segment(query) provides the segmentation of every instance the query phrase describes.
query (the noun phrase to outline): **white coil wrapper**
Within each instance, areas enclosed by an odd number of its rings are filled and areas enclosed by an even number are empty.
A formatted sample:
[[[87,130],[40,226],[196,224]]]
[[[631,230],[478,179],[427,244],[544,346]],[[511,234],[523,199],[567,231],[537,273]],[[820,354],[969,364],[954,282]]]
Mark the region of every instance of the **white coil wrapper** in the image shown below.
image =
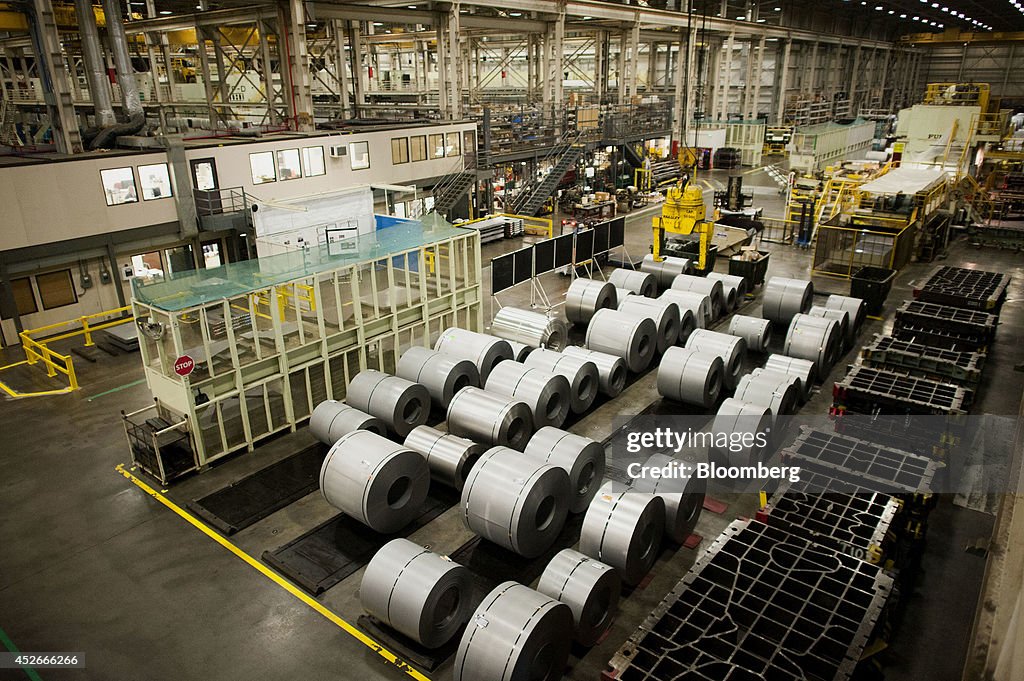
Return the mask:
[[[526,445],[534,429],[531,410],[528,404],[522,401],[478,388],[465,388],[452,399],[447,414],[447,429],[453,434],[492,446],[507,446],[521,451]]]
[[[449,433],[445,433],[426,425],[415,428],[405,439],[404,446],[422,455],[426,460],[433,480],[458,490],[463,488],[465,480],[476,461],[486,450],[486,446]]]
[[[481,383],[485,382],[491,369],[503,360],[512,359],[513,355],[511,347],[506,340],[485,334],[452,327],[445,330],[440,336],[435,344],[434,349],[440,352],[456,357],[471,360],[477,366]]]
[[[569,509],[570,513],[581,513],[585,511],[601,484],[604,476],[605,466],[605,451],[603,446],[593,440],[553,427],[542,427],[534,434],[524,451],[525,455],[547,464],[557,466],[565,470],[569,477],[572,494],[572,499]]]
[[[480,387],[479,372],[474,362],[467,359],[461,359],[425,347],[411,347],[403,353],[396,366],[396,375],[404,379],[423,385],[427,390],[435,407],[444,411],[455,394],[464,387]]]
[[[772,277],[767,280],[764,290],[762,316],[780,326],[787,326],[795,314],[806,313],[812,306],[813,286],[810,281],[779,277]]]
[[[333,400],[324,400],[314,409],[309,423],[312,434],[321,442],[328,445],[332,445],[343,435],[356,430],[367,430],[382,436],[387,435],[387,426],[383,421],[341,402]]]
[[[839,356],[842,339],[839,324],[834,320],[816,317],[805,314],[797,314],[792,319],[785,341],[783,351],[786,355],[814,362],[817,375],[824,378],[829,372]]]
[[[574,617],[569,606],[511,580],[501,584],[487,595],[471,617],[459,645],[454,662],[454,681],[559,681],[563,676],[570,651]]]
[[[681,274],[685,274],[691,272],[692,266],[690,259],[667,256],[663,256],[661,262],[655,261],[652,253],[644,256],[640,269],[640,271],[654,276],[659,289],[666,289],[670,287],[675,277]]]
[[[723,286],[721,281],[693,275],[684,274],[676,277],[671,285],[673,289],[703,294],[711,298],[713,319],[718,319],[726,312],[727,304]]]
[[[534,348],[525,344],[514,341],[507,341],[512,349],[513,353],[513,360],[517,362],[523,362]]]
[[[842,309],[828,308],[824,306],[812,306],[808,313],[812,317],[831,319],[837,322],[840,328],[841,345],[847,348],[852,347],[855,341],[856,333],[854,326],[847,311]]]
[[[852,325],[851,340],[855,338],[866,318],[867,311],[865,301],[859,298],[837,295],[830,295],[826,302],[825,308],[844,310],[849,313]]]
[[[608,282],[584,278],[577,278],[571,284],[566,294],[565,312],[569,322],[576,324],[587,324],[597,310],[604,309],[614,309],[617,304],[616,286]]]
[[[399,538],[389,542],[379,549],[367,565],[359,589],[360,602],[366,612],[397,631],[431,649],[439,648],[452,639],[473,613],[472,576],[467,568],[428,550],[406,539]]]
[[[363,370],[352,379],[347,388],[345,402],[352,406],[384,421],[392,432],[403,438],[415,427],[425,424],[430,415],[431,399],[429,392],[424,386],[399,377],[374,370]]]
[[[588,327],[585,342],[587,348],[621,357],[632,372],[639,373],[647,369],[654,357],[657,347],[657,327],[650,319],[632,316],[613,310],[602,310],[594,315]]]
[[[666,514],[665,535],[669,540],[677,544],[683,544],[695,529],[703,508],[707,484],[706,479],[694,475],[684,478],[678,475],[671,477],[646,477],[635,479],[631,486],[633,490],[649,493],[659,497],[664,501]],[[653,454],[644,464],[647,469],[657,468],[662,469],[679,464],[680,460],[664,454]],[[689,461],[690,466],[697,461]]]
[[[626,585],[637,585],[649,571],[658,557],[665,526],[665,503],[661,498],[651,494],[634,490],[614,491],[612,482],[603,485],[591,503],[584,518],[579,545],[580,552],[605,563],[616,569]]]
[[[627,289],[635,294],[647,297],[655,297],[657,293],[657,283],[654,276],[645,272],[621,268],[617,268],[611,272],[607,280],[617,288]]]
[[[618,606],[621,589],[621,581],[614,569],[579,552],[571,549],[564,549],[554,556],[543,572],[537,586],[537,591],[569,606],[573,615],[575,640],[585,646],[593,646],[609,628]]]
[[[702,352],[716,354],[722,358],[724,364],[723,383],[725,388],[730,389],[736,386],[743,368],[743,361],[746,350],[746,341],[742,338],[705,329],[698,329],[693,332],[684,347]]]
[[[357,430],[341,437],[328,452],[320,471],[320,486],[323,497],[331,505],[379,533],[386,534],[398,531],[414,519],[419,513],[428,493],[430,482],[430,473],[426,460],[419,454],[369,431]]]
[[[525,366],[560,375],[568,379],[570,386],[570,408],[573,413],[584,413],[591,407],[599,392],[599,375],[596,365],[587,359],[574,355],[555,352],[551,350],[540,349],[531,353],[527,358]]]
[[[764,368],[783,372],[799,378],[802,396],[801,401],[806,402],[810,397],[816,377],[816,370],[815,363],[811,361],[787,356],[780,354],[773,354],[768,357]]]
[[[620,394],[625,387],[628,374],[628,368],[625,361],[620,357],[606,353],[590,350],[577,346],[568,346],[563,350],[563,354],[579,357],[593,362],[598,370],[600,391],[608,397],[615,397]]]
[[[763,461],[770,437],[770,429],[772,425],[772,412],[770,407],[733,398],[726,398],[720,407],[709,431],[716,434],[748,433],[754,437],[759,433],[764,434],[764,447],[754,438],[748,438],[747,442],[736,442],[733,446],[719,447],[712,447],[710,455],[716,462],[731,466],[747,466]],[[722,441],[721,437],[716,437],[716,442]]]
[[[659,299],[676,303],[680,308],[680,310],[689,309],[693,316],[693,320],[695,328],[707,328],[714,320],[714,310],[711,297],[707,295],[691,291],[684,291],[676,289],[669,289],[661,293]]]
[[[748,292],[747,287],[747,282],[745,278],[738,276],[714,272],[709,272],[706,276],[707,279],[721,281],[726,293],[727,299],[732,301],[731,305],[732,309],[736,309],[743,303]],[[731,295],[728,291],[732,291]]]
[[[770,408],[773,424],[777,423],[780,416],[790,415],[795,412],[800,398],[800,390],[795,376],[770,370],[755,370],[741,379],[734,395],[735,399]]]
[[[526,344],[533,348],[543,347],[558,351],[566,346],[568,332],[565,323],[560,319],[541,313],[513,307],[504,307],[497,312],[491,324],[492,335],[508,340]]]
[[[728,334],[745,339],[748,350],[756,352],[766,352],[771,338],[771,324],[769,320],[741,315],[734,315],[731,319]]]
[[[572,397],[571,388],[568,380],[565,376],[511,361],[501,363],[492,370],[485,386],[487,391],[520,400],[529,405],[533,418],[534,427],[562,425],[569,414]]]
[[[706,408],[710,407],[717,401],[723,385],[724,364],[720,356],[691,349],[672,347],[666,352],[659,364],[657,378],[657,389],[660,395],[673,400]]]
[[[461,494],[461,510],[465,523],[470,530],[486,539],[527,558],[534,558],[550,548],[560,533],[567,517],[571,498],[569,475],[560,467],[547,464],[505,447],[493,447],[483,454],[471,471]]]
[[[681,317],[678,305],[669,301],[638,296],[629,296],[618,304],[619,311],[648,318],[655,322],[658,331],[657,346],[657,351],[661,353],[678,342],[681,329]]]

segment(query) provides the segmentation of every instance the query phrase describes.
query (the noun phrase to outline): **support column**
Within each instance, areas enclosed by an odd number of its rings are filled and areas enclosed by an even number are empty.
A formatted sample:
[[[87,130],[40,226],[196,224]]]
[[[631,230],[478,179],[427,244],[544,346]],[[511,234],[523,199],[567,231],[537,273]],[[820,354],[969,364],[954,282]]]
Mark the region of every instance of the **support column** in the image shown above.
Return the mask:
[[[802,90],[805,94],[811,94],[816,90],[818,62],[818,52],[819,44],[816,40],[812,46],[811,56],[810,61],[809,76],[803,85]]]
[[[447,60],[447,20],[444,12],[437,12],[435,16],[436,52],[437,58],[439,106],[439,112],[442,119],[451,119]]]
[[[63,56],[56,20],[54,16],[51,0],[37,0],[29,5],[32,9],[29,14],[33,46],[55,143],[58,151],[67,154],[81,153],[84,149],[77,118],[74,108],[68,72]]]
[[[350,21],[348,30],[349,60],[350,70],[352,77],[353,99],[353,114],[357,119],[360,115],[363,107],[366,103],[366,73],[362,66],[362,55],[361,26],[359,21]]]
[[[208,116],[211,127],[216,127],[219,119],[219,115],[214,103],[215,97],[209,60],[206,44],[206,29],[197,24],[195,29],[198,45],[198,49],[200,60],[200,70],[203,80],[208,112]]]
[[[689,40],[685,30],[681,30],[678,45],[678,49],[675,66],[674,79],[673,134],[673,139],[679,141],[681,145],[688,146],[686,135],[687,122],[686,115],[687,105],[686,101],[690,83],[686,77],[685,58]],[[671,45],[669,51],[671,57]]]
[[[285,53],[289,64],[290,86],[290,114],[295,121],[296,129],[300,131],[312,131],[314,127],[309,56],[306,40],[306,25],[305,6],[303,0],[288,0],[286,29],[279,32],[279,39],[286,37]]]
[[[552,53],[550,63],[549,81],[551,88],[551,99],[555,106],[560,109],[564,104],[563,94],[564,76],[564,53],[565,17],[564,4],[560,3],[558,18],[551,24],[552,44]]]
[[[449,91],[451,99],[449,107],[449,111],[451,119],[460,119],[462,115],[462,90],[463,76],[462,59],[460,59],[460,2],[453,2],[446,14],[447,26],[447,37],[446,44],[448,48],[447,58]]]
[[[729,113],[729,94],[731,83],[732,64],[734,59],[735,41],[735,32],[730,32],[729,36],[726,42],[723,70],[720,74],[721,87],[719,111],[720,119],[727,120]]]
[[[628,94],[630,99],[637,94],[639,62],[638,64],[639,50],[640,26],[639,21],[635,21],[632,26],[630,33],[630,49],[629,60],[627,64],[627,70],[629,74],[629,90]]]
[[[853,65],[850,74],[848,93],[848,98],[850,101],[850,114],[855,116],[857,104],[857,100],[856,93],[859,86],[859,77],[861,62],[862,47],[859,42],[854,49]]]
[[[617,100],[619,105],[625,104],[626,98],[627,81],[626,70],[626,56],[628,33],[626,30],[621,30],[619,36],[619,51],[617,61],[617,85],[618,95]]]
[[[608,53],[608,36],[607,31],[602,30],[597,32],[595,39],[595,65],[594,86],[596,103],[599,104],[603,101],[607,88],[608,64],[607,65]]]
[[[752,100],[749,107],[749,120],[754,120],[758,118],[760,102],[760,96],[765,52],[766,48],[766,36],[762,35],[759,42],[753,75],[754,81],[754,86]]]
[[[333,66],[335,71],[338,90],[341,118],[348,118],[350,110],[349,103],[349,81],[345,56],[345,35],[344,22],[340,20],[331,20],[331,30],[334,40]],[[417,65],[418,58],[414,50],[414,71],[417,81],[419,71]],[[261,42],[263,37],[261,34]]]
[[[792,40],[790,39],[785,42],[783,50],[783,54],[781,62],[781,67],[776,73],[776,79],[778,90],[776,106],[776,117],[775,121],[776,125],[782,125],[784,118],[784,114],[791,56]]]

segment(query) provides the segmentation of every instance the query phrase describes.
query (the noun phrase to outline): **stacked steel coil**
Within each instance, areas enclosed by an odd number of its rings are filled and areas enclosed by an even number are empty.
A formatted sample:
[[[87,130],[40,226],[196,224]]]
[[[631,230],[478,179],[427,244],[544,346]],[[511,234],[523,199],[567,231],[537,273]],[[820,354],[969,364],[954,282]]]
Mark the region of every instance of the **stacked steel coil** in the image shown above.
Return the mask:
[[[714,308],[710,296],[693,291],[684,291],[676,289],[669,289],[662,292],[659,299],[676,303],[681,309],[689,309],[693,316],[694,326],[698,328],[707,328],[714,320]]]
[[[611,284],[617,288],[622,288],[627,289],[635,294],[647,297],[655,297],[657,293],[657,283],[654,276],[645,272],[621,268],[617,268],[611,272],[608,279]]]
[[[588,508],[584,519],[579,546],[580,552],[616,568],[624,584],[637,585],[649,571],[658,557],[665,528],[665,502],[659,497],[648,493],[631,490],[615,491],[611,482],[602,486]]]
[[[681,318],[678,304],[668,301],[637,296],[630,296],[619,303],[618,311],[649,318],[656,323],[658,332],[657,347],[658,353],[664,353],[666,349],[676,344],[679,338],[681,327]]]
[[[701,352],[691,349],[673,347],[666,352],[658,366],[657,389],[662,396],[676,401],[708,408],[717,401],[723,383],[724,365],[722,359],[717,354]]]
[[[837,295],[830,295],[826,302],[825,307],[831,309],[839,309],[844,310],[849,313],[854,335],[858,333],[866,318],[867,312],[866,304],[863,299],[853,297]]]
[[[450,433],[490,445],[499,445],[521,450],[525,447],[534,429],[531,409],[527,403],[482,389],[474,388],[466,388],[455,395],[450,404],[447,414],[447,426]]]
[[[691,275],[678,275],[673,281],[672,288],[678,290],[699,293],[711,298],[713,319],[718,319],[726,312],[727,303],[722,282],[717,280]]]
[[[746,341],[742,338],[705,329],[698,329],[693,332],[688,340],[685,347],[691,349],[720,356],[724,362],[723,384],[725,388],[730,389],[735,387],[743,370],[743,360],[746,350]]]
[[[839,357],[842,339],[839,324],[833,320],[798,313],[791,319],[783,350],[786,355],[814,362],[817,375],[821,377],[826,376]]]
[[[559,351],[566,346],[568,333],[565,323],[559,319],[548,315],[512,307],[504,307],[496,313],[491,325],[492,334],[500,338],[525,344],[533,348],[546,348]]]
[[[763,460],[770,440],[769,434],[772,424],[772,409],[767,406],[734,398],[726,398],[720,407],[710,429],[716,436],[716,443],[725,442],[724,446],[717,444],[711,450],[712,459],[729,466],[747,466]],[[733,443],[727,437],[734,433],[749,434],[753,437]],[[761,439],[756,438],[761,434]]]
[[[461,359],[428,348],[412,347],[405,351],[397,363],[396,374],[403,379],[423,385],[427,390],[435,407],[444,411],[455,394],[464,387],[480,387],[479,372],[474,362],[467,359]]]
[[[621,357],[576,346],[568,346],[563,350],[563,354],[579,357],[594,363],[598,371],[600,392],[609,397],[615,397],[620,394],[625,387],[628,373],[628,368],[625,361]]]
[[[569,414],[572,398],[570,383],[565,376],[534,368],[515,362],[507,361],[501,363],[492,370],[485,386],[487,391],[523,401],[531,408],[534,427],[551,426],[561,426]]]
[[[343,435],[361,429],[370,431],[382,436],[387,435],[387,425],[381,420],[341,402],[333,400],[324,400],[314,410],[310,419],[310,428],[313,435],[321,442],[328,445],[332,445]]]
[[[798,383],[796,377],[791,375],[769,370],[755,370],[741,379],[735,391],[735,399],[754,404],[770,409],[773,423],[777,423],[780,416],[793,414],[800,399]]]
[[[692,269],[692,265],[689,259],[668,256],[664,256],[660,262],[655,260],[651,253],[644,256],[640,269],[643,272],[653,275],[660,289],[670,288],[675,277],[681,274],[689,273]]]
[[[569,509],[571,513],[580,513],[585,511],[598,489],[603,479],[605,467],[605,452],[603,446],[593,440],[553,427],[543,427],[536,432],[524,450],[524,454],[544,463],[560,467],[568,474],[571,487],[572,499]]]
[[[776,370],[795,376],[799,378],[802,396],[801,401],[806,402],[810,397],[816,377],[816,367],[813,361],[790,357],[780,354],[773,354],[768,357],[764,368]]]
[[[647,369],[654,357],[657,347],[657,327],[654,322],[647,318],[631,316],[616,310],[601,310],[594,315],[588,327],[585,342],[588,349],[611,354],[622,358],[631,371],[638,373]]]
[[[486,451],[486,446],[449,433],[445,433],[424,425],[413,429],[405,439],[404,446],[420,454],[426,459],[432,479],[458,490],[463,488],[465,480],[476,461]]]
[[[571,549],[564,549],[555,555],[544,570],[537,586],[537,591],[569,606],[573,615],[575,640],[585,646],[594,646],[610,626],[617,610],[621,589],[621,581],[614,569],[579,552]]]
[[[812,283],[808,281],[781,277],[770,277],[767,282],[764,290],[762,316],[776,324],[782,326],[787,326],[795,315],[801,313],[806,313],[812,305],[813,287]]]
[[[702,511],[706,493],[707,480],[691,472],[689,476],[669,475],[658,477],[645,477],[634,480],[632,484],[632,490],[649,493],[659,497],[664,501],[666,514],[665,535],[672,543],[683,544],[689,538],[696,526]],[[680,464],[680,460],[664,454],[655,454],[648,458],[644,465],[647,470],[671,468]],[[684,462],[689,465],[697,463],[695,459]],[[704,458],[703,453],[696,458]]]
[[[726,292],[727,298],[732,300],[732,309],[736,309],[743,303],[748,292],[747,286],[747,281],[744,277],[714,272],[709,272],[706,276],[707,279],[721,281]]]
[[[601,309],[614,309],[617,304],[616,288],[612,283],[583,278],[577,278],[571,284],[566,294],[566,316],[571,323],[578,324],[588,324],[594,313]]]
[[[363,370],[351,380],[346,393],[346,403],[385,422],[390,430],[403,439],[414,427],[425,424],[430,415],[431,396],[424,386],[405,379],[374,370]]]
[[[512,349],[507,341],[490,335],[453,327],[445,330],[440,336],[434,346],[435,350],[458,358],[467,359],[474,362],[478,369],[480,383],[485,382],[489,373],[500,361],[512,359],[513,355]]]
[[[851,348],[855,342],[856,338],[856,330],[848,312],[844,309],[830,308],[822,306],[812,306],[808,313],[812,317],[831,319],[835,321],[839,324],[841,341],[842,346],[846,348]]]
[[[755,352],[766,352],[771,338],[771,324],[769,320],[741,315],[735,315],[731,318],[728,334],[745,339],[748,349]]]
[[[525,362],[525,366],[564,376],[570,383],[570,408],[573,413],[584,413],[591,407],[598,394],[600,381],[597,366],[587,359],[571,354],[560,353],[544,349],[540,349],[531,353]]]

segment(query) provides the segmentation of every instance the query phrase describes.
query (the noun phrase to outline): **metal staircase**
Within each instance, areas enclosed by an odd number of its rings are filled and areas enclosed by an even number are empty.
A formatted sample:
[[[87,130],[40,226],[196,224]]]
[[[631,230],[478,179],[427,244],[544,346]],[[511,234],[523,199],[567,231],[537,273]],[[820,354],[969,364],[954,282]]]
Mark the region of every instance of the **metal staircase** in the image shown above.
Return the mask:
[[[565,175],[573,167],[583,154],[583,147],[577,143],[581,135],[577,133],[553,148],[541,163],[545,164],[553,161],[552,169],[544,176],[526,185],[511,202],[511,213],[531,217],[536,216],[547,200],[554,192]]]
[[[459,169],[446,176],[432,189],[432,195],[434,199],[433,211],[448,218],[448,212],[456,205],[460,198],[468,192],[473,186],[477,177],[476,168],[469,169]]]

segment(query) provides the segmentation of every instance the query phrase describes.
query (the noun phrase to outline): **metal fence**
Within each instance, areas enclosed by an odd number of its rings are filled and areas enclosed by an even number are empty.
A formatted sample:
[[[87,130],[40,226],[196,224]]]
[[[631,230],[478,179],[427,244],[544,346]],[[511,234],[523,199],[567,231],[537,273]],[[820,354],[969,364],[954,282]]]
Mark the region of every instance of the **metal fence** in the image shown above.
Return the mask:
[[[821,224],[818,231],[812,270],[814,274],[846,278],[850,278],[860,267],[869,266],[899,270],[909,261],[913,251],[916,227],[910,226],[898,231],[874,231],[867,229]]]

